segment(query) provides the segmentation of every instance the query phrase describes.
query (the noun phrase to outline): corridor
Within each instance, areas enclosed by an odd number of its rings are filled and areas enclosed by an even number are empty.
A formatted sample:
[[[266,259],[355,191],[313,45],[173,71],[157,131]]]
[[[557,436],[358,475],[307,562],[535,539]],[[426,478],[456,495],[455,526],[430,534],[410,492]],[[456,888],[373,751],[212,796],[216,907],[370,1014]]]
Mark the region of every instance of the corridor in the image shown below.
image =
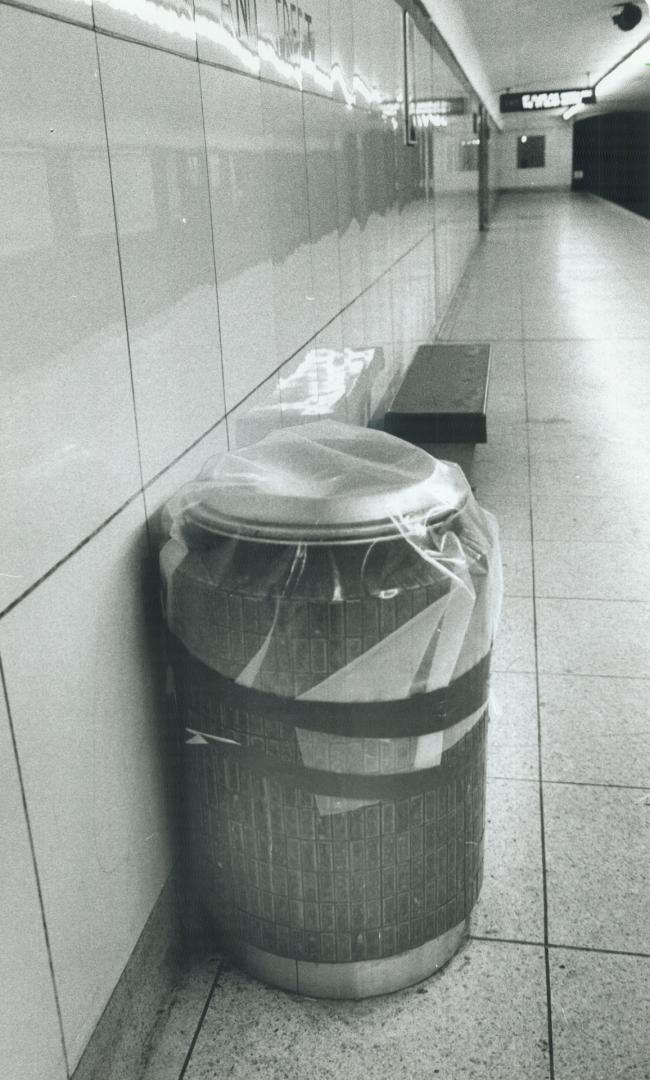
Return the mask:
[[[650,853],[650,458],[650,224],[593,196],[541,193],[503,194],[493,225],[479,242],[440,335],[456,341],[490,341],[494,347],[486,446],[478,447],[474,475],[479,501],[498,515],[503,545],[505,594],[492,681],[485,880],[468,941],[443,972],[410,989],[380,999],[352,1002],[305,1000],[266,987],[212,958],[190,969],[159,1025],[143,1080],[299,1080],[394,1080],[439,1077],[443,1080],[644,1080],[650,1076],[650,934],[647,870]]]

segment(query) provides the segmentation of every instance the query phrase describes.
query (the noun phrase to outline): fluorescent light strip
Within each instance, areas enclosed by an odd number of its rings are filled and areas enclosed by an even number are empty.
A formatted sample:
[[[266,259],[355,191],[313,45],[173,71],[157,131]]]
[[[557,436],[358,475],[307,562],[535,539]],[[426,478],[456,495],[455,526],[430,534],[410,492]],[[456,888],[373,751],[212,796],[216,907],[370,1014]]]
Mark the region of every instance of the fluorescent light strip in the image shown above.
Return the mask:
[[[630,61],[632,66],[638,61],[641,66],[650,66],[650,35],[648,35],[629,52],[618,61],[594,83],[593,89],[597,92],[600,87],[601,92],[606,81],[613,77],[615,81],[623,75],[624,80],[625,76],[622,70]],[[568,120],[581,111],[586,107],[581,104],[568,108],[561,118]],[[638,53],[648,53],[639,57]]]

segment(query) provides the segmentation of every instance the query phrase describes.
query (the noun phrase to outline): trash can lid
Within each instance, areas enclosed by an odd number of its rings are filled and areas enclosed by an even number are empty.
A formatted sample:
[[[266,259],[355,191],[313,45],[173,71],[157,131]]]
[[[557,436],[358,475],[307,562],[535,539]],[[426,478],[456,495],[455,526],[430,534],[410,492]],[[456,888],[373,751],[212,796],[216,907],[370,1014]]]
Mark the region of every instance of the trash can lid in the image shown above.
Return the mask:
[[[210,460],[200,475],[193,498],[185,503],[185,521],[208,532],[273,541],[325,543],[387,537],[444,519],[461,509],[471,492],[460,468],[437,460],[423,450],[383,432],[327,420],[277,430],[255,444]]]

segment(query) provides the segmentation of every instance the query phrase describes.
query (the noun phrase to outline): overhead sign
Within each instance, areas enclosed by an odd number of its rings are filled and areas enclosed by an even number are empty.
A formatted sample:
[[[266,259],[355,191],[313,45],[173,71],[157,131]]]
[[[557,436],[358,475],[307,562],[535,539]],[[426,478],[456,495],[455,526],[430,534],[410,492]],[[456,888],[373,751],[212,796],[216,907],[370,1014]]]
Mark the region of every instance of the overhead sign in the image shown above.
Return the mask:
[[[437,115],[463,115],[466,113],[467,99],[464,97],[453,97],[451,98],[425,99],[418,100],[416,110],[419,113],[429,113]]]
[[[565,109],[575,105],[596,103],[595,91],[591,88],[577,89],[535,91],[523,93],[505,93],[500,95],[500,109],[501,113],[536,111],[561,108]]]

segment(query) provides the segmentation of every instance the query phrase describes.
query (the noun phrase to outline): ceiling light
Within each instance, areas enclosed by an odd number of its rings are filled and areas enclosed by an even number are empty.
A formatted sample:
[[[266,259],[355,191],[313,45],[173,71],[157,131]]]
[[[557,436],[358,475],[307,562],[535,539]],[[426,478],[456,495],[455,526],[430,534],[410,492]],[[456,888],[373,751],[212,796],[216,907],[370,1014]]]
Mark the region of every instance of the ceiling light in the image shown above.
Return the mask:
[[[567,120],[571,119],[574,115],[583,109],[584,107],[582,103],[576,103],[568,108],[562,115],[562,119]]]
[[[650,36],[646,38],[616,64],[595,83],[595,87],[598,91],[599,101],[604,94],[609,95],[618,90],[623,89],[624,85],[650,61]]]

